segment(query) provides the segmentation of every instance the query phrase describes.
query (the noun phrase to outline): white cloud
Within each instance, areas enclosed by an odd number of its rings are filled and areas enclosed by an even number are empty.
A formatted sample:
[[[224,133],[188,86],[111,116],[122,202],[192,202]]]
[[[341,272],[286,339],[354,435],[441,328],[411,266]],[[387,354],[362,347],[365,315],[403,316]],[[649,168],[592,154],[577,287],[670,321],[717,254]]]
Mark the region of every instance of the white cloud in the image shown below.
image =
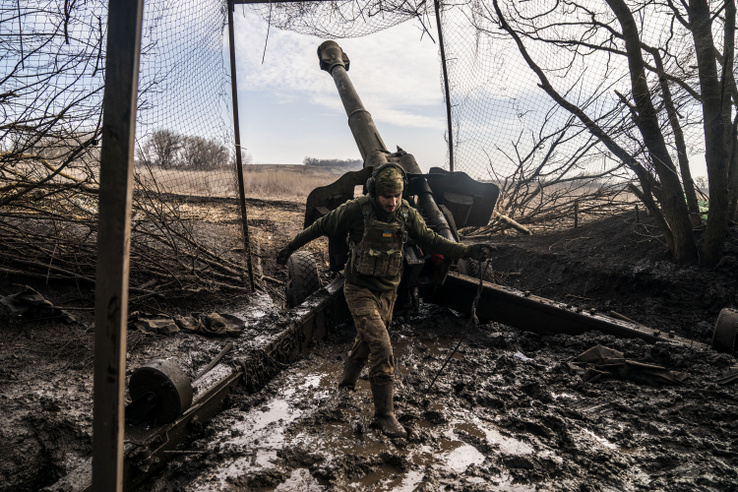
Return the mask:
[[[332,78],[318,67],[317,48],[326,39],[271,29],[267,40],[267,24],[246,7],[238,6],[234,15],[242,140],[257,163],[300,163],[306,156],[320,158],[359,158],[359,153],[347,125],[347,118]],[[406,23],[370,36],[352,39],[336,40],[351,59],[349,75],[365,107],[371,114],[388,148],[393,151],[397,144],[414,155],[423,169],[433,166],[443,166],[446,154],[444,136],[446,125],[438,47],[426,35],[422,40],[419,26]],[[267,46],[263,64],[265,39]]]
[[[368,37],[338,41],[351,60],[350,77],[366,108],[377,122],[387,121],[399,126],[438,127],[438,118],[425,116],[426,108],[443,106],[437,46],[426,36],[421,40],[420,30],[413,27],[399,26]],[[322,106],[333,112],[343,112],[334,83],[328,74],[320,70],[317,57],[317,48],[324,39],[271,29],[267,40],[267,24],[249,10],[236,9],[235,18],[239,90],[270,92],[285,104],[298,100]],[[262,64],[265,41],[267,46]]]

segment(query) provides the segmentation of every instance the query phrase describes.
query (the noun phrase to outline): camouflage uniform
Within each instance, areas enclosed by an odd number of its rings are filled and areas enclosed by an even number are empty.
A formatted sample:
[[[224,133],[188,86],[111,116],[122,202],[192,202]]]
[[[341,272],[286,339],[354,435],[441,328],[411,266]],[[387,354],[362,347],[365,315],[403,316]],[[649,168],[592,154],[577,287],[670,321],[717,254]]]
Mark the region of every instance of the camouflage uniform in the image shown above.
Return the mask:
[[[395,291],[377,292],[349,283],[344,283],[344,294],[356,327],[357,334],[349,354],[349,358],[353,359],[361,368],[368,360],[369,364],[369,375],[371,379],[384,378],[391,378],[394,373],[394,356],[387,327],[389,327],[392,319],[392,313],[397,295]]]
[[[316,221],[296,236],[288,245],[293,251],[322,235],[347,237],[353,248],[343,272],[345,279],[344,293],[357,329],[357,336],[349,356],[358,362],[370,359],[369,378],[390,377],[394,374],[394,360],[387,327],[391,321],[392,313],[396,297],[396,291],[401,279],[401,271],[381,276],[358,273],[356,264],[359,257],[356,251],[364,236],[366,222],[364,210],[370,207],[375,219],[386,224],[400,223],[408,237],[412,238],[421,248],[456,259],[462,257],[468,249],[465,245],[447,240],[429,229],[418,212],[403,200],[395,212],[388,214],[381,209],[374,197],[363,196],[345,203]]]
[[[284,264],[291,253],[314,239],[324,235],[332,237],[347,237],[351,252],[343,272],[345,279],[344,294],[355,324],[357,335],[345,363],[340,388],[353,388],[365,364],[369,362],[369,377],[375,411],[375,421],[386,436],[394,438],[407,438],[407,432],[394,415],[393,390],[394,358],[388,330],[401,278],[405,242],[410,238],[428,252],[440,253],[451,258],[471,257],[479,260],[486,259],[488,247],[475,245],[469,247],[443,238],[428,228],[419,213],[403,199],[392,213],[384,211],[381,204],[391,208],[396,205],[404,186],[404,175],[391,163],[377,169],[367,183],[370,194],[347,202],[319,219],[296,236],[277,256],[277,262]]]

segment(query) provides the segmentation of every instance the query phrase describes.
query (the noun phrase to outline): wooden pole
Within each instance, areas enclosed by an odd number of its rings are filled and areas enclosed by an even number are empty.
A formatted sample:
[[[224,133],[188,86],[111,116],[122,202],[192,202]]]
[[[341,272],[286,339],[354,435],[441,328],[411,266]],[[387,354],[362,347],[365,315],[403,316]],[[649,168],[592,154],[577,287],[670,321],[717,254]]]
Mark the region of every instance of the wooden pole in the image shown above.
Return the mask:
[[[234,39],[233,13],[234,5],[232,0],[228,4],[229,43],[232,97],[234,128],[234,135],[236,151],[236,159],[239,199],[241,212],[244,246],[247,263],[247,267],[252,293],[255,289],[255,283],[253,274],[252,261],[245,195],[245,191],[240,138],[237,91],[236,65]]]
[[[95,326],[93,445],[93,465],[92,490],[100,492],[121,492],[123,487],[123,433],[126,339],[133,162],[143,0],[109,0],[105,89],[103,103],[103,118],[98,222]]]
[[[438,33],[442,67],[446,106],[449,156],[449,170],[453,173],[455,169],[454,160],[453,134],[452,127],[452,119],[450,95],[447,67],[447,62],[442,28],[440,8],[440,0],[435,0],[434,4]]]

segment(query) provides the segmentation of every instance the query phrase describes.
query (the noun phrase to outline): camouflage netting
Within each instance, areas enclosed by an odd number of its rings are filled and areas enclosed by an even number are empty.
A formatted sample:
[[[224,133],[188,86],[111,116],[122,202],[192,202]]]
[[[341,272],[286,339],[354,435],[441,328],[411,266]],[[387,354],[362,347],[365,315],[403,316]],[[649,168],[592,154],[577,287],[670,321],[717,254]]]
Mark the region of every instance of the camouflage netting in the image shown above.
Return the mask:
[[[593,214],[632,202],[626,186],[633,181],[633,171],[623,161],[637,162],[656,188],[661,178],[634,122],[635,100],[618,22],[605,2],[571,2],[471,0],[438,3],[446,53],[452,113],[454,169],[498,183],[503,191],[493,228],[475,232],[488,233],[498,224],[543,222],[553,226],[579,212]],[[132,245],[132,286],[146,291],[166,285],[189,289],[212,285],[243,285],[243,243],[236,197],[229,71],[224,59],[226,3],[222,1],[176,2],[152,0],[145,2],[136,147],[136,183]],[[48,278],[58,276],[93,280],[100,136],[107,19],[107,1],[18,0],[0,5],[2,57],[0,87],[3,117],[0,127],[0,269]],[[666,146],[683,183],[691,183],[686,157],[703,153],[702,115],[694,46],[679,4],[644,1],[629,3],[640,37],[647,82]],[[331,38],[364,36],[409,21],[422,23],[438,41],[435,5],[425,0],[343,0],[251,5],[274,27]],[[199,217],[198,199],[223,198],[227,227],[217,237],[199,232],[191,219]],[[722,50],[726,3],[713,2],[715,50]],[[734,86],[735,61],[718,67]],[[524,45],[528,60],[520,55]]]
[[[503,191],[499,210],[524,222],[571,217],[575,210],[595,213],[633,201],[626,187],[635,177],[632,170],[587,128],[586,119],[612,139],[615,145],[655,176],[653,163],[634,121],[630,69],[619,24],[612,10],[604,2],[499,2],[492,0],[472,0],[464,2],[437,2],[447,62],[452,118],[454,169],[499,183]],[[684,24],[687,14],[680,6],[644,1],[627,3],[637,24],[646,63],[646,75],[666,144],[674,162],[704,153],[702,113],[692,34]],[[336,2],[278,3],[252,7],[273,26],[323,37],[352,37],[377,32],[405,21],[418,20],[438,40],[434,3],[424,1],[349,0]],[[713,2],[716,49],[722,46],[722,2]],[[692,180],[686,159],[675,166],[685,184]],[[544,82],[531,67],[539,69]],[[523,45],[529,60],[521,55]],[[552,91],[541,89],[548,84]]]
[[[226,40],[226,7],[222,1],[176,2],[153,0],[145,2],[137,123],[131,263],[131,292],[146,295],[171,289],[197,289],[221,286],[243,289],[243,258],[232,251],[244,251],[241,230],[237,201],[229,70],[222,54]],[[84,283],[94,283],[95,271],[99,162],[108,2],[104,0],[73,2],[21,0],[0,5],[2,57],[0,62],[3,120],[0,131],[0,271],[41,278],[74,278]],[[202,213],[197,203],[202,197],[226,199],[223,206],[228,225],[217,238],[197,231],[196,220]]]

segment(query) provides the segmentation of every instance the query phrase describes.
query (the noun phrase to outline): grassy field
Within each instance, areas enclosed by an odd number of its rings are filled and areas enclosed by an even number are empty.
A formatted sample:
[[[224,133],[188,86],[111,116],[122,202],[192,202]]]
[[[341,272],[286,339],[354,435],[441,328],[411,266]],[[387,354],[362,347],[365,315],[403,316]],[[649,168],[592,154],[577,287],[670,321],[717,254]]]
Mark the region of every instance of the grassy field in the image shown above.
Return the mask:
[[[314,188],[332,183],[349,169],[296,165],[245,165],[244,170],[244,181],[245,195],[249,198],[273,199],[303,201]],[[228,197],[237,196],[237,175],[230,169],[184,170],[152,168],[138,172],[140,182],[149,189],[158,188],[162,191],[186,195]]]
[[[343,168],[330,168],[296,165],[251,165],[245,167],[244,172],[245,179],[244,183],[246,196],[254,198],[277,198],[304,201],[310,192],[317,187],[324,186],[333,182],[349,169]]]

